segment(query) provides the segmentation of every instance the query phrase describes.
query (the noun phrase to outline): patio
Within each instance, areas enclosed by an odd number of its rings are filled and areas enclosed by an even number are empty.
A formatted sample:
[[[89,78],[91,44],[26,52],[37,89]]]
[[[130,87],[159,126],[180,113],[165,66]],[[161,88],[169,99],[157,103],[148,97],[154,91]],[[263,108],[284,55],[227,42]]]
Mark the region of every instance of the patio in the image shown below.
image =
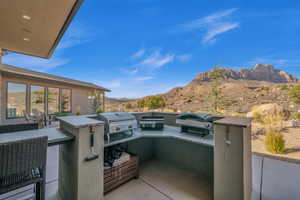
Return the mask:
[[[117,200],[122,199],[127,200],[138,200],[142,199],[147,200],[171,200],[169,199],[178,200],[184,199],[189,200],[206,200],[211,198],[212,192],[209,188],[211,184],[206,179],[182,169],[176,168],[174,166],[167,163],[156,160],[152,160],[141,166],[140,175],[140,179],[135,179],[108,193],[104,198],[106,200]],[[58,156],[59,146],[53,146],[48,149],[47,175],[46,198],[48,200],[57,200],[56,194],[58,189]],[[0,200],[25,199],[33,199],[33,187],[31,186],[0,196]]]
[[[134,179],[122,185],[116,189],[104,195],[104,200],[133,199],[154,199],[163,200],[168,199],[179,200],[183,199],[192,200],[197,199],[204,200],[213,199],[213,173],[217,173],[214,169],[213,160],[214,139],[211,135],[204,137],[182,133],[180,133],[180,128],[169,125],[174,125],[176,117],[176,113],[158,113],[164,115],[167,122],[163,131],[144,131],[138,130],[129,138],[108,143],[98,143],[97,146],[104,148],[119,144],[127,146],[129,152],[139,156],[140,160],[140,175],[138,179]],[[46,186],[46,199],[52,200],[56,200],[59,189],[59,184],[67,184],[66,180],[60,181],[66,177],[71,177],[73,173],[77,173],[69,162],[61,161],[67,159],[71,159],[80,160],[84,158],[76,158],[76,150],[68,151],[70,145],[75,144],[77,145],[79,141],[89,141],[90,131],[85,127],[95,125],[101,127],[102,122],[92,119],[91,116],[75,116],[61,118],[60,124],[61,130],[54,128],[41,129],[0,135],[0,140],[8,141],[14,138],[35,137],[42,135],[48,135],[48,148]],[[32,185],[13,192],[0,196],[0,200],[25,199],[32,199],[34,195]],[[86,182],[90,183],[90,178],[85,177],[94,174],[90,172],[78,178],[79,190],[85,191],[84,186],[81,182]],[[85,156],[90,143],[83,142],[84,146],[80,145],[80,149],[85,151],[84,156]],[[149,112],[150,113],[135,113],[137,120],[143,115],[153,115],[158,114]],[[232,127],[232,118],[219,122],[223,124],[229,123]],[[69,132],[77,135],[72,136],[64,135],[64,131]],[[72,131],[71,126],[78,130],[81,134]],[[234,135],[239,134],[237,130],[244,130],[239,128],[234,130]],[[238,117],[236,119],[240,127],[242,122]],[[101,171],[102,164],[99,168],[92,170]],[[85,163],[82,167],[90,170]],[[102,135],[99,128],[97,134]],[[100,172],[97,176],[103,178]],[[100,164],[103,158],[104,157],[100,156]],[[62,147],[62,153],[58,150]],[[104,150],[100,148],[100,152]]]
[[[252,155],[253,165],[252,164],[253,173],[253,187],[252,200],[281,199],[296,199],[300,195],[297,186],[298,177],[294,175],[300,173],[300,165],[289,163],[268,158],[265,158],[265,163],[263,168],[262,163],[263,157]],[[117,189],[109,193],[105,196],[105,200],[117,200],[122,199],[127,200],[138,200],[142,199],[149,200],[169,200],[176,195],[176,197],[182,197],[183,195],[188,199],[195,199],[199,194],[204,200],[206,195],[210,194],[209,190],[207,193],[201,194],[201,190],[197,189],[193,190],[193,187],[186,186],[186,190],[177,190],[178,186],[174,180],[174,184],[170,185],[170,181],[174,179],[159,179],[159,182],[153,182],[157,185],[149,185],[148,180],[143,178],[143,173],[141,173],[140,179],[135,180],[135,179],[123,185]],[[57,200],[56,195],[58,188],[58,154],[59,146],[53,146],[48,149],[47,181],[46,194],[46,200]],[[30,186],[5,195],[0,196],[0,200],[16,200],[14,199],[26,200],[33,199],[33,191],[32,186]],[[175,169],[170,173],[176,172],[175,177],[179,180],[186,180],[195,181],[198,185],[200,179],[196,179],[193,175],[187,177],[185,173],[179,174],[182,170]],[[168,177],[170,172],[166,171],[167,173],[156,171],[159,175],[163,174],[163,178]],[[166,186],[163,191],[162,189],[158,190],[157,187]],[[151,166],[145,169],[147,170],[155,170]],[[262,178],[262,169],[266,168],[264,174]],[[161,169],[164,163],[158,163]],[[282,191],[291,191],[288,193]],[[185,188],[184,184],[181,188]],[[183,175],[185,179],[181,178]],[[165,182],[162,180],[169,180]],[[293,182],[294,184],[289,184]],[[206,183],[204,183],[204,188]]]

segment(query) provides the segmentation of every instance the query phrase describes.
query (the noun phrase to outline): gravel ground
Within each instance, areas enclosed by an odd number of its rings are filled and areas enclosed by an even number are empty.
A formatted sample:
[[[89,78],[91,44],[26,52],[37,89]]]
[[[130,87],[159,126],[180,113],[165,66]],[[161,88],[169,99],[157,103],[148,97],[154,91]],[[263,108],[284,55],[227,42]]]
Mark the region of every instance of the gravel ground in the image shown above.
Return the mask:
[[[286,127],[283,132],[284,138],[286,142],[286,152],[283,154],[273,154],[266,151],[264,142],[265,138],[265,136],[262,130],[258,124],[253,123],[252,128],[252,151],[254,152],[261,153],[280,158],[287,159],[299,160],[300,162],[300,127],[295,128],[290,126]]]

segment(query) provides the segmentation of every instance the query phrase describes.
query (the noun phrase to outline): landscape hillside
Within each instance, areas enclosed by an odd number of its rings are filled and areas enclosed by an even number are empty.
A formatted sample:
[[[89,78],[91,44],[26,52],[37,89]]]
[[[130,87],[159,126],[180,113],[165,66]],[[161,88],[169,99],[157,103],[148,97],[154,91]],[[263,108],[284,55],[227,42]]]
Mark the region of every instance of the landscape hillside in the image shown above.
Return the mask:
[[[300,82],[299,79],[283,70],[277,70],[273,65],[265,64],[257,64],[254,68],[242,69],[238,71],[232,69],[218,68],[221,72],[222,76],[218,78],[217,88],[219,93],[218,97],[221,101],[219,110],[225,114],[242,115],[250,111],[254,106],[264,104],[275,103],[293,112],[300,110],[300,107],[290,99],[288,89]],[[154,107],[142,105],[141,102],[147,101],[147,99],[151,99],[153,96],[149,96],[137,99],[131,100],[124,99],[120,100],[110,100],[111,103],[107,103],[107,109],[111,111],[129,111],[154,110],[177,112],[211,112],[211,103],[212,87],[214,80],[212,73],[215,68],[207,72],[199,74],[185,86],[173,88],[168,92],[163,94],[155,95],[154,96],[163,99],[164,103],[160,106]]]

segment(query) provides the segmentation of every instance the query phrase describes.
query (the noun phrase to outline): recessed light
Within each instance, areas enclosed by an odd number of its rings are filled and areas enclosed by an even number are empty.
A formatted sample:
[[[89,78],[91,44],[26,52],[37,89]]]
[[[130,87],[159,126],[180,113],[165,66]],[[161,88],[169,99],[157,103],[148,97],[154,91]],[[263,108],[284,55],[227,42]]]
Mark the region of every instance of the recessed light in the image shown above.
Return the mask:
[[[23,38],[24,41],[29,42],[30,42],[30,39],[28,38]]]
[[[22,15],[23,19],[30,20],[31,20],[31,17],[28,15],[24,15],[26,14]]]
[[[30,30],[25,28],[21,28],[22,32],[27,33],[31,33],[31,31]]]

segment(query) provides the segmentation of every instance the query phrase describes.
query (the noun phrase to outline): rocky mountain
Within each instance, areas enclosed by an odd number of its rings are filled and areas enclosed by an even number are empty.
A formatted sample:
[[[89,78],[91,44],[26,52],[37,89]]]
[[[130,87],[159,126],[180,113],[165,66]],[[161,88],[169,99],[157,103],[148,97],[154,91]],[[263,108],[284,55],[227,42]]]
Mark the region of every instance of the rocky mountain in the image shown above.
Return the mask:
[[[253,106],[262,104],[275,103],[288,109],[296,111],[300,110],[299,106],[292,103],[289,99],[288,93],[286,89],[291,86],[300,82],[297,78],[286,72],[281,70],[276,70],[273,65],[263,64],[257,64],[253,69],[244,69],[237,71],[229,69],[225,69],[223,78],[219,85],[219,88],[222,92],[222,99],[224,103],[224,111],[227,114],[233,113],[238,114],[243,114],[249,112]],[[210,109],[210,104],[209,99],[211,88],[210,82],[212,79],[210,71],[205,73],[196,75],[195,79],[185,86],[181,87],[175,88],[164,94],[160,94],[164,99],[167,105],[161,110],[180,112],[208,112]],[[130,101],[113,105],[110,110],[141,111],[137,108],[137,104],[140,99]]]
[[[273,65],[267,64],[257,64],[254,68],[250,69],[243,69],[239,71],[237,71],[230,69],[224,69],[224,74],[223,79],[226,80],[249,80],[264,81],[276,83],[292,83],[299,82],[299,79],[298,79],[294,77],[290,74],[285,71],[281,70],[277,70]],[[196,75],[196,78],[191,82],[194,83],[199,83],[204,82],[211,81],[211,77],[210,72],[206,72],[201,74]]]
[[[105,97],[105,101],[106,105],[110,105],[123,103],[127,102],[132,101],[135,99],[121,98],[115,98]]]
[[[125,103],[134,101],[134,99],[122,98],[117,98],[105,97],[105,103],[106,109],[107,111],[120,110],[123,106]]]

